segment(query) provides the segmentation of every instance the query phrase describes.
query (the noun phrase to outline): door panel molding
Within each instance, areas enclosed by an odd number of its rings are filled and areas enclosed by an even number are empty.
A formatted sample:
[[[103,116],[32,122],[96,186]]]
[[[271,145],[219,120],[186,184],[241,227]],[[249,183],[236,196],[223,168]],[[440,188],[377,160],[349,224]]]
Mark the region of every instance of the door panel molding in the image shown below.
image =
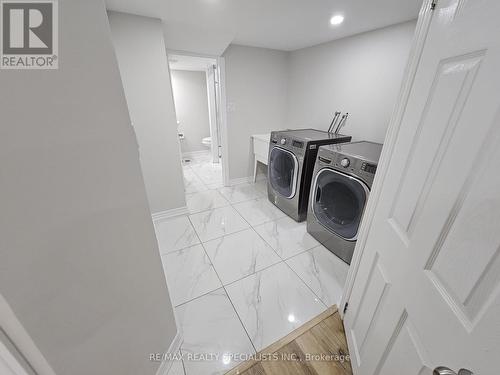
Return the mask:
[[[486,50],[448,58],[440,61],[436,70],[427,101],[421,114],[411,147],[405,163],[390,216],[394,221],[399,229],[398,234],[403,233],[405,242],[410,240],[419,216],[426,202],[426,199],[441,166],[441,162],[448,149],[449,144],[461,119],[461,115]],[[435,135],[433,142],[422,142],[423,134],[427,131],[432,131]],[[416,186],[419,186],[420,193],[416,195],[412,193]],[[434,126],[428,127],[431,122]],[[425,177],[421,175],[424,170]],[[416,161],[416,155],[420,156]]]
[[[390,285],[379,259],[378,252],[374,257],[368,277],[365,283],[362,294],[357,302],[359,305],[356,309],[356,314],[351,324],[350,334],[355,344],[355,353],[359,366],[361,362],[361,357],[363,357],[366,340],[370,332],[375,324],[382,310]],[[368,294],[372,296],[370,299],[366,298]]]
[[[404,310],[395,327],[388,344],[385,349],[375,370],[374,375],[387,374],[430,374],[432,370],[426,351],[421,342],[416,331],[411,323],[406,310]]]
[[[473,329],[493,299],[500,291],[500,233],[496,228],[500,218],[500,207],[492,205],[494,198],[500,190],[500,178],[495,173],[491,173],[492,169],[497,167],[494,162],[500,158],[500,151],[496,147],[500,142],[500,131],[498,124],[500,109],[497,115],[493,120],[481,148],[471,164],[471,168],[468,172],[468,177],[462,185],[448,217],[441,230],[437,240],[424,268],[427,272],[429,277],[443,297],[457,313],[458,318],[469,332]],[[464,259],[474,242],[473,237],[466,243],[457,236],[467,230],[474,232],[491,233],[488,237],[488,245],[481,248],[474,260],[477,267],[473,270],[461,268],[453,263],[439,260],[452,255],[458,259]],[[475,216],[488,214],[488,227],[474,227],[477,223]],[[487,187],[476,190],[472,189],[478,185]]]

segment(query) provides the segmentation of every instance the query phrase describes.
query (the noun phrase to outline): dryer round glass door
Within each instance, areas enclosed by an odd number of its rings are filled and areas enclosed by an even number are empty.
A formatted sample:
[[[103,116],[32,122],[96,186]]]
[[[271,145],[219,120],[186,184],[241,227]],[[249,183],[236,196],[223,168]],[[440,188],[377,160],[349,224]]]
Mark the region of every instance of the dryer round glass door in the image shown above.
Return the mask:
[[[275,146],[270,153],[269,159],[268,178],[273,189],[281,195],[287,198],[291,198],[295,195],[298,167],[298,161],[295,155],[289,151]]]
[[[366,202],[369,193],[369,189],[362,181],[331,169],[323,169],[316,176],[313,188],[313,194],[311,199],[312,209],[317,220],[330,231],[347,240],[355,240],[357,237],[358,230]]]

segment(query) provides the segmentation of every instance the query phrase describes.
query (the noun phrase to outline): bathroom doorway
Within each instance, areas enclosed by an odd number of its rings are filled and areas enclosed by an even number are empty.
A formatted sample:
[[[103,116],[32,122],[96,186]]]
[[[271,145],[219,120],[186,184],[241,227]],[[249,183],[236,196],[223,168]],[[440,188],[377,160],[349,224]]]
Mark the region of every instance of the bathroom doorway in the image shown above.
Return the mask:
[[[184,174],[186,195],[224,186],[221,133],[222,114],[221,107],[221,76],[219,67],[220,59],[213,57],[194,56],[178,53],[169,53],[168,58],[177,122],[177,130]]]

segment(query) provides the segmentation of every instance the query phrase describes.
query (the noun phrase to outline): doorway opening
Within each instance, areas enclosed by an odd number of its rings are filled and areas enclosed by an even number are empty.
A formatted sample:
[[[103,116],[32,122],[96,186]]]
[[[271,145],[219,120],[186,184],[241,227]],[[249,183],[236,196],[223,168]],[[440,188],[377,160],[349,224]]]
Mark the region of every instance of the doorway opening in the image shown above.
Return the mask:
[[[177,123],[177,130],[179,139],[186,194],[199,192],[224,186],[224,178],[222,136],[222,104],[221,97],[223,93],[221,82],[220,58],[188,55],[179,53],[169,53],[168,58]]]

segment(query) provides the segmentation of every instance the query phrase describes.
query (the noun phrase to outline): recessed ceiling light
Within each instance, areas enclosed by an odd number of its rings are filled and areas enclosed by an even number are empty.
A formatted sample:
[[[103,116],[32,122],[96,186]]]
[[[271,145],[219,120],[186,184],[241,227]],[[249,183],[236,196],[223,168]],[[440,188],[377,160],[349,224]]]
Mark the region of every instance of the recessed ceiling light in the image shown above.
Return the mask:
[[[331,16],[330,23],[332,25],[337,25],[341,24],[344,20],[344,16],[340,15],[336,15],[332,17]]]

